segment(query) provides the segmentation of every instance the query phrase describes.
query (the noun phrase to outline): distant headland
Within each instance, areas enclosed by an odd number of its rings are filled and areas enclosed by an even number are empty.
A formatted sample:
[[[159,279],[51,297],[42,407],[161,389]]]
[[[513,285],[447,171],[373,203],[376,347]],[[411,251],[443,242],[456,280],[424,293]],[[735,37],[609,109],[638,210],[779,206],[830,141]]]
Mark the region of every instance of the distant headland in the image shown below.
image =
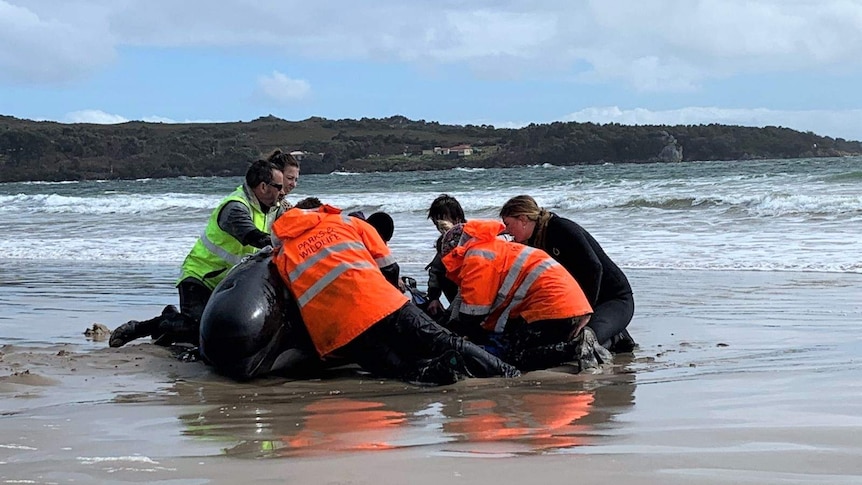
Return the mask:
[[[300,121],[288,121],[268,115],[249,122],[173,124],[137,122],[109,125],[85,124],[65,124],[0,116],[0,182],[157,178],[184,176],[243,176],[249,162],[278,147],[295,152],[301,159],[302,173],[438,170],[459,167],[510,167],[541,164],[566,165],[611,163],[683,162],[687,161],[825,157],[862,155],[862,142],[821,136],[780,127],[759,128],[713,124],[664,126],[560,122],[530,125],[519,129],[496,128],[490,125],[449,125],[397,116],[382,119],[336,120],[314,117]]]

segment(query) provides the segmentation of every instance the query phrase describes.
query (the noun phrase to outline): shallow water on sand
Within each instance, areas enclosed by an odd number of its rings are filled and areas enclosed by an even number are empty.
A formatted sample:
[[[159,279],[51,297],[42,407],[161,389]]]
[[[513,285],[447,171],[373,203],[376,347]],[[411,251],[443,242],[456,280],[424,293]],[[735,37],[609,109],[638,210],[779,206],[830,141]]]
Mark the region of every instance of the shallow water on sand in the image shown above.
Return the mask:
[[[626,271],[635,290],[637,309],[630,330],[641,347],[599,375],[572,375],[564,369],[532,373],[515,380],[473,379],[442,388],[419,388],[342,369],[316,381],[261,380],[239,384],[213,374],[203,363],[179,363],[168,350],[144,342],[114,350],[81,334],[95,322],[113,328],[130,319],[150,318],[178,300],[174,286],[178,266],[214,205],[240,182],[236,178],[81,182],[70,184],[0,184],[0,228],[17,237],[0,242],[0,483],[428,483],[526,484],[534,481],[641,484],[825,484],[862,483],[862,308],[860,158],[552,167],[387,174],[304,176],[291,201],[313,194],[348,210],[390,211],[398,227],[391,247],[405,274],[424,282],[423,266],[431,259],[436,232],[425,216],[430,201],[442,190],[457,196],[470,217],[496,218],[503,202],[515,194],[532,193],[541,204],[584,225]]]
[[[503,483],[507,477],[483,475],[462,459],[481,458],[569,457],[569,461],[543,461],[543,476],[564,478],[585,459],[605,477],[617,475],[637,483],[857,483],[862,474],[862,400],[862,274],[630,270],[638,307],[630,331],[641,346],[632,354],[618,356],[615,366],[598,375],[570,375],[565,368],[531,373],[516,380],[472,379],[441,388],[419,388],[394,381],[373,379],[352,369],[335,370],[323,380],[292,381],[276,378],[238,384],[214,375],[203,364],[175,362],[167,350],[145,343],[114,350],[84,339],[80,332],[98,318],[111,327],[130,318],[149,316],[177,297],[150,282],[147,291],[118,290],[108,282],[98,285],[75,284],[75,272],[65,268],[62,288],[32,280],[1,286],[3,375],[0,384],[0,479],[13,480],[101,482],[155,480],[195,483],[227,477],[246,478],[238,464],[249,459],[268,459],[254,465],[259,478],[280,476],[279,463],[289,459],[291,469],[341,482],[376,483],[398,471],[376,469],[394,456],[425,459],[417,470],[426,470],[416,483],[436,483],[452,474],[445,463],[467,463],[462,473],[474,483]],[[350,462],[359,453],[366,473],[359,477],[324,464]],[[131,271],[132,279],[164,278],[163,273],[141,268]],[[530,470],[535,461],[519,461],[518,470]]]

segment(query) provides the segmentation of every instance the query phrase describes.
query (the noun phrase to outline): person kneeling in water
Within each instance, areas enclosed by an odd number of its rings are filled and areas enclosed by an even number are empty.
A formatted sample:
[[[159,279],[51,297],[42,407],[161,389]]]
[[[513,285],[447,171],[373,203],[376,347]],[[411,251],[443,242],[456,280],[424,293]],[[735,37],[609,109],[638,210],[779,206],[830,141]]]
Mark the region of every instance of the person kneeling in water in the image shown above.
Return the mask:
[[[182,264],[180,279],[177,283],[180,305],[180,312],[172,305],[166,306],[161,315],[145,321],[132,320],[118,327],[112,333],[109,342],[110,347],[120,347],[138,338],[152,336],[156,344],[166,346],[176,343],[198,345],[200,320],[213,289],[224,279],[230,269],[244,257],[271,244],[269,228],[278,212],[278,206],[286,193],[293,188],[298,172],[298,165],[287,168],[281,167],[267,160],[257,160],[247,168],[244,184],[239,186],[218,204],[211,214],[207,226],[195,243]],[[292,181],[286,186],[285,174],[290,174]]]
[[[515,377],[521,374],[517,369],[439,325],[413,304],[398,289],[399,267],[387,246],[373,227],[363,220],[346,215],[338,208],[322,205],[316,209],[290,209],[273,224],[273,234],[281,241],[273,260],[284,282],[297,302],[302,319],[318,355],[324,360],[337,356],[356,362],[366,370],[384,377],[394,377],[421,384],[450,384],[463,377]]]
[[[473,341],[483,343],[487,348],[523,371],[543,369],[572,361],[578,362],[581,371],[598,371],[600,363],[612,363],[612,355],[598,344],[592,331],[587,325],[593,310],[575,279],[545,252],[497,237],[506,228],[501,222],[488,220],[472,220],[464,224],[456,225],[444,235],[442,243],[443,262],[447,270],[447,276],[459,285],[459,296],[453,301],[451,328],[458,333],[466,335]]]
[[[615,264],[592,235],[577,223],[540,207],[530,195],[520,195],[508,200],[500,210],[500,216],[508,232],[516,242],[544,250],[558,262],[576,279],[594,310],[588,326],[594,331],[599,342],[612,353],[631,352],[637,347],[627,328],[633,317],[635,304],[631,285],[621,268]]]

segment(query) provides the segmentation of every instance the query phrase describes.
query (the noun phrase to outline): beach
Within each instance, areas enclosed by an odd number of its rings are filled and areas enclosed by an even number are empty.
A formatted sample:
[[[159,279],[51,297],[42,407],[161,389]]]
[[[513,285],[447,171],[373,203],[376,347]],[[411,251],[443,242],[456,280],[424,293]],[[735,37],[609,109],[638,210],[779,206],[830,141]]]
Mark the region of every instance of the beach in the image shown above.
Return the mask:
[[[11,284],[11,270],[4,270],[0,296],[3,332],[20,327],[22,338],[6,335],[0,353],[0,483],[322,483],[326,484],[469,483],[484,484],[573,481],[638,484],[853,484],[862,482],[862,335],[862,273],[640,269],[627,271],[635,290],[637,309],[630,330],[640,347],[633,353],[617,355],[615,364],[597,375],[574,375],[568,367],[530,373],[516,379],[468,379],[451,386],[424,388],[368,376],[353,368],[335,369],[320,380],[296,381],[273,377],[240,384],[217,375],[201,362],[179,362],[172,351],[142,340],[117,350],[83,336],[84,329],[97,322],[112,328],[129,319],[150,317],[176,298],[171,289],[157,286],[135,293],[126,286],[114,291],[109,284],[55,285]],[[38,339],[38,325],[55,319],[66,322],[58,334]],[[147,282],[150,269],[135,269],[130,274]]]
[[[241,182],[238,178],[191,178],[0,184],[0,261],[0,483],[165,484],[301,483],[348,484],[522,484],[534,481],[645,484],[862,484],[862,391],[862,238],[862,157],[851,158],[557,167],[303,176],[290,201],[313,195],[348,211],[388,211],[397,226],[390,247],[404,274],[424,284],[438,234],[426,216],[429,202],[444,191],[457,197],[469,218],[497,219],[501,205],[511,196],[529,192],[543,206],[584,226],[626,273],[634,289],[636,308],[629,330],[640,347],[597,375],[575,375],[566,367],[526,374],[518,379],[468,379],[451,386],[423,388],[369,376],[352,367],[332,370],[319,380],[295,381],[272,377],[239,384],[215,374],[201,362],[179,362],[174,349],[158,347],[143,339],[116,350],[83,334],[97,322],[112,329],[129,320],[151,318],[178,300],[175,287],[179,266],[217,203]]]

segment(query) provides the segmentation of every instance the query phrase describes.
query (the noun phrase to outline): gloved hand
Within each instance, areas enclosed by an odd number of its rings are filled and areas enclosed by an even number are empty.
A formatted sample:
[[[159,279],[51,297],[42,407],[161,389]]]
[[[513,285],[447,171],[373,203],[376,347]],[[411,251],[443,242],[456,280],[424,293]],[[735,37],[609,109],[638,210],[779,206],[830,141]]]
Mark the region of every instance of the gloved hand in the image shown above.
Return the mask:
[[[236,266],[246,263],[253,260],[261,260],[271,256],[274,250],[272,245],[267,244],[259,249],[255,252],[244,256],[240,259],[240,262]]]
[[[426,312],[430,315],[435,316],[443,312],[444,308],[442,302],[438,299],[429,301]]]
[[[593,330],[588,327],[584,327],[572,341],[574,345],[574,360],[579,365],[579,372],[596,374],[601,372],[601,364],[613,364],[613,355],[599,343]]]

